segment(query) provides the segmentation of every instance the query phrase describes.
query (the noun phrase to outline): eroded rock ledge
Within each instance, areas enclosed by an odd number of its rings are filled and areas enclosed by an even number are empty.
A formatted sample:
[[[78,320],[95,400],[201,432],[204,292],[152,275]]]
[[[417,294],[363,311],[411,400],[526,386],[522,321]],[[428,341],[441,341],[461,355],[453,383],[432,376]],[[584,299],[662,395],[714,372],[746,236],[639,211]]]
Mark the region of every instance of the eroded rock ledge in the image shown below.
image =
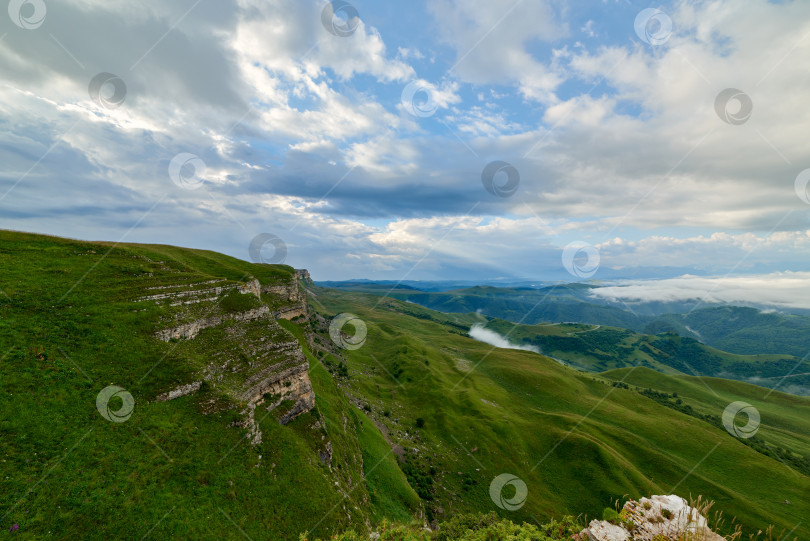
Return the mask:
[[[624,505],[616,521],[594,520],[579,534],[583,540],[598,541],[675,541],[683,539],[692,539],[704,541],[723,541],[723,537],[711,531],[705,518],[701,513],[699,504],[695,507],[690,506],[686,500],[676,495],[656,495],[649,498],[642,498],[638,501],[630,500]]]
[[[300,292],[299,281],[309,279],[308,271],[297,271],[294,277],[286,283],[261,285],[257,279],[241,284],[224,285],[219,281],[211,281],[188,285],[180,291],[164,291],[138,299],[173,306],[212,301],[216,304],[220,297],[237,292],[266,300],[271,297],[272,310],[267,304],[240,312],[220,313],[157,331],[155,337],[163,341],[203,341],[205,358],[209,360],[201,375],[202,380],[182,385],[158,396],[157,401],[167,401],[198,392],[205,381],[216,387],[222,388],[236,400],[245,404],[244,421],[237,424],[248,429],[250,441],[255,444],[260,443],[262,436],[256,421],[256,409],[273,410],[288,400],[294,403],[280,418],[279,422],[284,425],[314,407],[315,397],[308,374],[308,361],[298,341],[278,324],[275,320],[307,317],[308,309],[305,296]],[[203,330],[221,328],[215,335],[204,335]]]

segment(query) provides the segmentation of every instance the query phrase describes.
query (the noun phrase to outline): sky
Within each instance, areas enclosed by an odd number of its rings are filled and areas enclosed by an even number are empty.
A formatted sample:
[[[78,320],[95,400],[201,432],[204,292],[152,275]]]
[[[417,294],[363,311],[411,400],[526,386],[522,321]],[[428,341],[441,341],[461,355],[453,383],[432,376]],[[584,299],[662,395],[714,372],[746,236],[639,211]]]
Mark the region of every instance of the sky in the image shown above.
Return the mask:
[[[777,280],[810,270],[810,145],[806,144],[810,115],[810,1],[677,1],[653,5],[632,1],[470,0],[320,2],[307,0],[185,0],[130,2],[91,0],[11,0],[0,24],[0,227],[92,240],[170,244],[215,250],[241,258],[309,269],[315,279],[596,280],[755,275]]]

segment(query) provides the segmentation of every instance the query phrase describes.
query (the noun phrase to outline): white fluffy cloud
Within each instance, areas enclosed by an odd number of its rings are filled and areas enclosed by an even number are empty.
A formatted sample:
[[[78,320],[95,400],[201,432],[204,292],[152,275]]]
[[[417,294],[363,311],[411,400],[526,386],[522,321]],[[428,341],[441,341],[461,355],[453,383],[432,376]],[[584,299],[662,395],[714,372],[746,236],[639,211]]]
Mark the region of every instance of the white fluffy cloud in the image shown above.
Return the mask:
[[[455,49],[456,59],[451,71],[464,81],[480,85],[516,86],[526,98],[547,103],[555,101],[554,91],[565,80],[551,66],[537,59],[527,50],[527,46],[538,40],[548,42],[568,34],[567,27],[555,11],[552,3],[545,0],[526,2],[507,0],[439,0],[431,3],[429,8],[437,22],[444,40]]]
[[[777,232],[766,235],[715,233],[710,235],[682,238],[654,235],[635,241],[615,238],[596,245],[599,249],[605,265],[617,268],[628,267],[678,267],[688,263],[704,270],[733,270],[741,272],[750,272],[775,261],[790,262],[792,267],[803,268],[810,249],[810,230],[787,232]]]
[[[312,267],[324,277],[381,276],[515,276],[557,279],[562,246],[580,238],[600,246],[604,270],[687,266],[706,272],[802,269],[810,254],[810,209],[793,191],[795,175],[810,165],[810,148],[805,143],[810,111],[805,106],[810,58],[810,3],[753,1],[743,11],[733,1],[677,2],[667,8],[676,29],[667,43],[654,49],[635,38],[630,18],[614,40],[596,10],[571,28],[584,28],[574,42],[568,25],[573,6],[562,2],[440,0],[431,4],[417,29],[382,28],[387,8],[368,4],[354,35],[337,38],[322,27],[320,2],[237,0],[186,5],[151,1],[137,8],[125,3],[76,0],[48,4],[47,22],[38,30],[23,30],[0,16],[0,63],[4,82],[0,87],[0,227],[116,240],[137,224],[126,239],[208,247],[244,257],[251,236],[270,229],[288,241],[292,264]],[[520,190],[508,200],[492,196],[483,189],[480,173],[488,162],[504,159],[520,170]],[[191,192],[174,185],[168,175],[168,162],[179,152],[195,153],[208,164],[203,189]],[[746,91],[755,106],[750,120],[740,127],[724,123],[714,111],[715,96],[729,86]],[[101,108],[87,95],[90,78],[102,71],[114,73],[127,82],[126,102],[117,110]],[[436,116],[416,119],[402,107],[401,91],[409,81],[435,82]]]

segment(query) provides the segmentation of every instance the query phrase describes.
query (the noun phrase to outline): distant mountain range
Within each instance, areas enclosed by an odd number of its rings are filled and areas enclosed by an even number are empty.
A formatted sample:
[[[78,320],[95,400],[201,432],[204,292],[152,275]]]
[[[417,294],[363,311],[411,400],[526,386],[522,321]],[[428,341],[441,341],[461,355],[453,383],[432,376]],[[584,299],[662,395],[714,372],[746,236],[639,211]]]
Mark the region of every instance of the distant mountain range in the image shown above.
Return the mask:
[[[593,294],[599,285],[581,283],[500,287],[481,285],[459,289],[441,290],[441,283],[427,282],[392,283],[367,281],[330,282],[328,287],[388,296],[447,313],[475,313],[526,325],[567,322],[619,327],[646,334],[673,333],[697,340],[707,345],[740,355],[771,354],[791,355],[804,359],[810,352],[810,315],[799,309],[793,313],[777,312],[764,307],[704,303],[698,300],[667,302],[655,301],[624,303],[605,299]]]

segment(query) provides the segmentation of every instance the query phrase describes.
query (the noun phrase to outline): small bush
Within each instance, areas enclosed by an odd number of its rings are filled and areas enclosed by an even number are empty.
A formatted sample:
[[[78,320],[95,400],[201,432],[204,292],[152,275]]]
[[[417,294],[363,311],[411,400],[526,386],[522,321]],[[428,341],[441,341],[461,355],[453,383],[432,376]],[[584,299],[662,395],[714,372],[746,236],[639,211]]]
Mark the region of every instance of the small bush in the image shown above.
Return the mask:
[[[602,520],[614,523],[619,520],[619,513],[615,509],[611,508],[604,508],[602,515]]]

